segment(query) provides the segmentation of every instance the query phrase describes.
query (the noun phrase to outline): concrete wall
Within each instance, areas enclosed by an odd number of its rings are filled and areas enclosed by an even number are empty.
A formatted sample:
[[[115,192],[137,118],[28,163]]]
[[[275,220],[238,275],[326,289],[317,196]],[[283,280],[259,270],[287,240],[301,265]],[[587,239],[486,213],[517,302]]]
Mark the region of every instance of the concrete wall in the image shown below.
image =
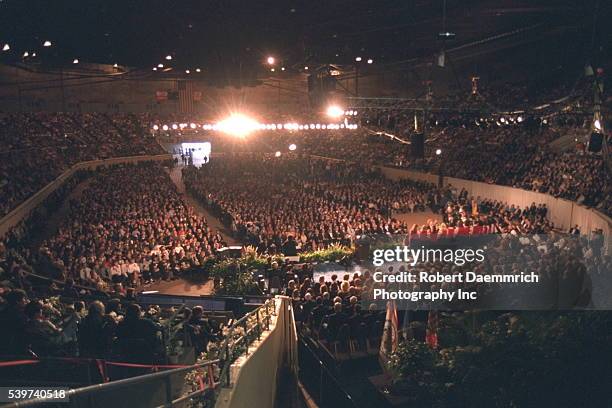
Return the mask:
[[[584,207],[574,202],[554,197],[546,194],[515,188],[450,177],[444,177],[443,181],[444,185],[450,185],[458,189],[466,189],[471,196],[480,197],[496,200],[523,207],[529,206],[533,203],[540,204],[546,204],[549,210],[547,215],[557,228],[567,230],[574,225],[578,225],[583,233],[587,234],[596,229],[602,229],[605,236],[609,254],[611,251],[612,219],[594,209]],[[418,172],[410,170],[386,167],[381,167],[381,171],[389,178],[395,180],[403,178],[426,181],[437,184],[439,179],[437,175]]]

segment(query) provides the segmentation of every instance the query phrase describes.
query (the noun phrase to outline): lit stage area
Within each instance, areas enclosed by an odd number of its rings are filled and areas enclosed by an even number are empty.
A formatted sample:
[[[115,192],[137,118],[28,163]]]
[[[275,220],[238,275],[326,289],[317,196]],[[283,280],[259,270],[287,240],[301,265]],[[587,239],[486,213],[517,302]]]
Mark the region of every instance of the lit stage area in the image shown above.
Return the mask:
[[[179,279],[168,281],[158,281],[151,284],[141,286],[138,290],[138,292],[156,292],[160,294],[184,296],[191,296],[214,295],[214,285],[212,279],[207,279],[200,282],[179,278]]]
[[[186,143],[181,143],[180,146],[182,152],[185,153],[190,152],[193,160],[193,165],[199,167],[203,164],[207,163],[210,159],[211,151],[211,142],[188,142]]]

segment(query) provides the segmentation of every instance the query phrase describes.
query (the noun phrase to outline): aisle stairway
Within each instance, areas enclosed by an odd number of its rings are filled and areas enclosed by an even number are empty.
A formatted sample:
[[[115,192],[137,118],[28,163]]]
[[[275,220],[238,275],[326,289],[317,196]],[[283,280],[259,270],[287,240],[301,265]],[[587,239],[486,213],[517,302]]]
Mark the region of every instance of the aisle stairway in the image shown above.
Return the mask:
[[[182,173],[183,165],[180,164],[170,169],[169,173],[172,180],[177,187],[178,190],[188,204],[191,205],[198,214],[205,217],[210,228],[220,232],[225,241],[229,245],[241,245],[241,243],[231,236],[231,232],[214,216],[192,196],[187,192],[182,179]]]

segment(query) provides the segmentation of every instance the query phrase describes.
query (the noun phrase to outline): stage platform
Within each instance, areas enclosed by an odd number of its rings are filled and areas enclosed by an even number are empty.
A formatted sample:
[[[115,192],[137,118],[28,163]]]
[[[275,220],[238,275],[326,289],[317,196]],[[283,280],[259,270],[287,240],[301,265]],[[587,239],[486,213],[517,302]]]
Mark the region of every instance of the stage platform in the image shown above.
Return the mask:
[[[161,294],[185,296],[190,296],[213,295],[213,289],[214,287],[212,278],[202,283],[195,283],[180,279],[177,280],[156,282],[152,284],[141,286],[138,290],[139,292],[146,291],[157,291]]]

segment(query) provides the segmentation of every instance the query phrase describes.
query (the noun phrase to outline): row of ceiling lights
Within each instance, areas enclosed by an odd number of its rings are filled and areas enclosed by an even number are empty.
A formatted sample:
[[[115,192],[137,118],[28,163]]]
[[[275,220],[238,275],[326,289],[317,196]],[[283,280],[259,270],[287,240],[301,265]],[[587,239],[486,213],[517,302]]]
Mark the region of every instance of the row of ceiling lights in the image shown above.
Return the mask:
[[[23,59],[31,56],[34,57],[36,56],[36,52],[32,51],[31,55],[29,51],[25,51],[22,55]],[[8,43],[4,43],[2,50],[3,52],[7,52],[11,50],[10,44]],[[52,45],[51,41],[47,40],[45,40],[42,44],[42,46],[47,48],[52,46]]]
[[[35,57],[38,55],[35,51],[30,52],[26,50],[22,55],[22,58]],[[2,48],[2,52],[7,52],[11,50],[10,44],[9,43],[5,43]],[[50,40],[45,40],[42,45],[43,47],[48,48],[52,46],[53,44]],[[79,61],[80,62],[78,58],[74,58],[72,62],[74,64],[79,64]],[[116,62],[113,66],[113,67],[118,68],[118,64]]]
[[[158,65],[152,68],[153,71],[157,71],[164,68],[164,63],[159,63]],[[166,61],[170,61],[173,59],[172,55],[168,54],[165,58]],[[196,73],[200,73],[202,71],[199,67],[194,70]],[[185,74],[189,74],[193,71],[190,69],[186,69],[185,72]]]
[[[271,72],[275,72],[274,66],[277,60],[272,56],[268,56],[267,61],[268,65],[272,66],[270,70]],[[1,50],[4,52],[9,51],[11,48],[9,44],[5,43]],[[46,39],[43,43],[43,47],[52,47],[52,42]],[[160,63],[155,67],[153,67],[153,71],[164,68],[164,63]],[[30,56],[30,52],[25,51],[22,58],[26,58]],[[165,60],[170,61],[174,58],[170,55],[165,56]],[[355,62],[361,62],[363,58],[359,56],[355,58]],[[369,64],[373,64],[373,59],[370,58],[365,61]],[[78,58],[73,59],[73,64],[77,64],[80,62]],[[191,69],[186,69],[185,71],[186,75],[191,73]],[[201,73],[201,68],[196,68],[194,72]],[[36,52],[32,52],[31,56],[34,57],[36,56]],[[310,68],[308,66],[304,66],[304,70],[308,70]],[[281,71],[285,71],[285,67],[281,67]],[[119,67],[115,62],[114,67]]]

